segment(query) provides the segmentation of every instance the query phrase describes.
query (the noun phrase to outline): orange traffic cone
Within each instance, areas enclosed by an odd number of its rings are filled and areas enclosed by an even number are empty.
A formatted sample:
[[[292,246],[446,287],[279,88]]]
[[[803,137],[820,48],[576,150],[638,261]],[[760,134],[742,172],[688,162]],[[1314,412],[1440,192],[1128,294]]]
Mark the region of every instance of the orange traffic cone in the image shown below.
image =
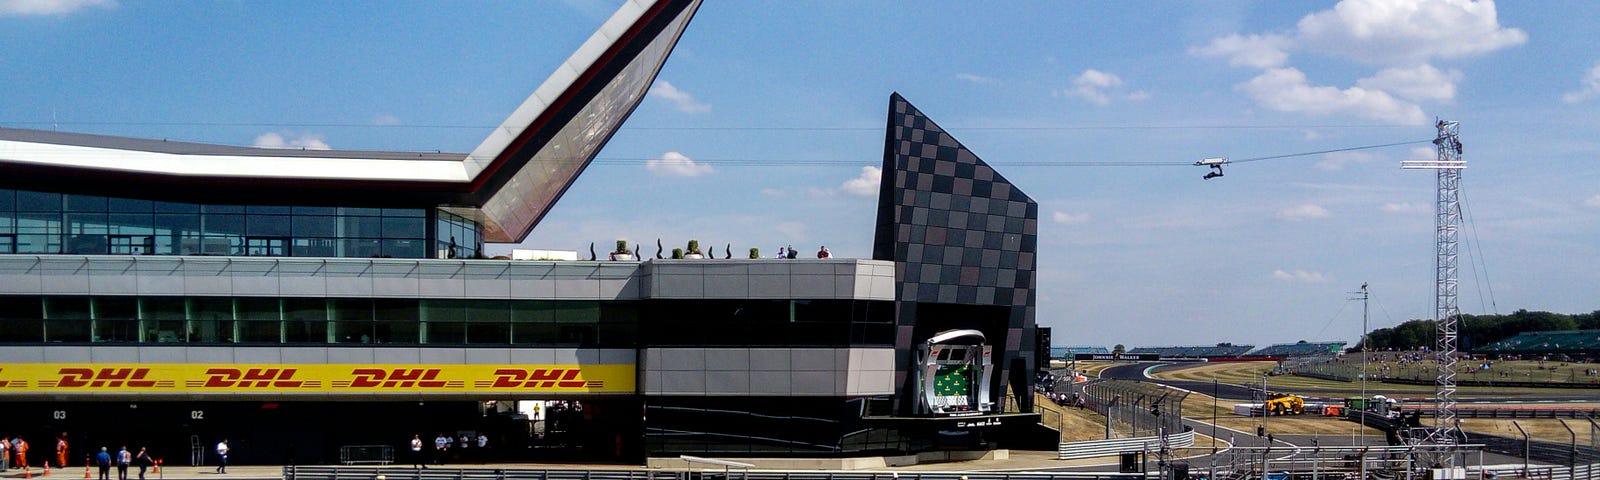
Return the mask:
[[[44,464],[44,468],[43,472],[41,476],[49,476],[50,474],[50,469],[48,461]]]
[[[90,465],[87,460],[86,460],[84,472],[84,479],[88,479],[91,478],[90,469]]]
[[[25,474],[23,478],[26,479],[31,479],[32,477],[31,471],[31,467],[29,467],[25,465]]]
[[[153,472],[156,473],[160,473],[161,469],[162,459],[156,459],[154,464],[154,468]]]

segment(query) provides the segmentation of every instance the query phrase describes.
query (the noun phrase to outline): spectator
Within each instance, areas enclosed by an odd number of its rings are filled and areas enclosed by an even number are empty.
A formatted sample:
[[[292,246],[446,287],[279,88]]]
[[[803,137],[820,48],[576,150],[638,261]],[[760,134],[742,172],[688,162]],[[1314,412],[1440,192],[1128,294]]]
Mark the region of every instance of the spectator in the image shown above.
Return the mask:
[[[116,463],[118,475],[118,480],[127,480],[128,468],[132,464],[133,458],[132,454],[127,450],[126,446],[123,446],[118,453]]]
[[[831,253],[826,246],[821,246],[821,247],[817,254],[817,258],[824,259],[831,258]]]
[[[96,456],[95,461],[99,473],[98,480],[109,480],[109,474],[112,461],[112,457],[108,452],[106,447],[102,447]]]
[[[446,434],[441,432],[438,435],[434,441],[435,451],[435,459],[434,463],[437,465],[442,464],[448,454],[451,442],[450,438]]]

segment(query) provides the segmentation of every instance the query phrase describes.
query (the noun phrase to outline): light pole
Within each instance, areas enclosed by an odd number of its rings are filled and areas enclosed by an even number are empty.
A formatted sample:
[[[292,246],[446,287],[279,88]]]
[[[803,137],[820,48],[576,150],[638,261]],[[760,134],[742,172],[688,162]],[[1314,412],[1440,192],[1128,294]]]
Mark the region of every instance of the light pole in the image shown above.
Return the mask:
[[[1367,383],[1368,372],[1367,368],[1369,352],[1371,347],[1368,341],[1368,303],[1369,295],[1367,283],[1363,283],[1360,288],[1360,293],[1363,304],[1363,319],[1361,337],[1361,354],[1362,358],[1361,375],[1361,404],[1359,432],[1359,445],[1365,446],[1366,413],[1368,408]]]

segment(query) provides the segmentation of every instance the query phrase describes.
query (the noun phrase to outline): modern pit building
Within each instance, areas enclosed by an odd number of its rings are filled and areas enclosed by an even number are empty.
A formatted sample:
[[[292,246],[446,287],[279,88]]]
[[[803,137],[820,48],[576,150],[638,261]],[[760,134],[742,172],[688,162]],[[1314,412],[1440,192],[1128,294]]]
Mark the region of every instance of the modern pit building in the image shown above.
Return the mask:
[[[485,434],[492,447],[466,460],[534,461],[553,458],[634,463],[682,454],[728,456],[861,456],[1004,447],[1053,448],[1055,436],[1029,411],[1039,329],[1034,322],[1037,204],[897,94],[890,98],[873,259],[568,261],[514,261],[482,259],[483,243],[518,242],[527,236],[637,106],[701,3],[697,0],[628,1],[474,151],[457,154],[263,149],[0,128],[0,407],[6,414],[3,435],[21,436],[36,446],[35,467],[63,431],[73,446],[72,464],[99,446],[145,446],[170,465],[213,462],[210,445],[229,438],[236,463],[283,464],[372,459],[374,445],[391,446],[403,462],[410,436]]]

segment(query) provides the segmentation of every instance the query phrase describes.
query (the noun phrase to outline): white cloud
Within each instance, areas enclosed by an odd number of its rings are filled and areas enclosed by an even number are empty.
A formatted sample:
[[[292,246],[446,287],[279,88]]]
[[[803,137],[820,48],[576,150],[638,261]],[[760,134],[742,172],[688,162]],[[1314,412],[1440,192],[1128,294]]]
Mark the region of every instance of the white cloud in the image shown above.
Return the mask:
[[[1600,208],[1600,194],[1598,194],[1588,198],[1584,203],[1585,206],[1592,208]]]
[[[1298,22],[1296,42],[1299,47],[1375,64],[1391,64],[1424,61],[1430,58],[1457,58],[1491,52],[1527,42],[1527,34],[1520,29],[1503,27],[1498,22],[1495,4],[1492,0],[1342,0],[1332,9],[1307,15]]]
[[[1419,106],[1398,99],[1386,92],[1357,86],[1342,90],[1335,87],[1310,85],[1304,73],[1292,67],[1272,69],[1236,87],[1263,107],[1278,111],[1306,113],[1317,115],[1338,114],[1352,115],[1381,121],[1415,125],[1427,124],[1427,119]]]
[[[1291,271],[1279,270],[1275,270],[1272,274],[1273,278],[1288,282],[1313,283],[1322,283],[1326,281],[1325,275],[1320,272],[1310,272],[1303,270],[1295,270]]]
[[[331,149],[321,134],[303,133],[298,134],[287,132],[281,134],[276,132],[262,133],[254,139],[253,146],[260,148],[291,149],[320,150],[327,150]]]
[[[1289,56],[1287,49],[1293,44],[1288,37],[1273,34],[1261,35],[1240,35],[1235,33],[1213,39],[1211,43],[1203,47],[1191,47],[1189,51],[1192,55],[1214,57],[1227,57],[1231,66],[1246,66],[1264,69],[1284,66]]]
[[[1143,91],[1137,91],[1125,94],[1121,93],[1124,82],[1120,77],[1114,74],[1093,69],[1087,69],[1074,79],[1074,87],[1070,90],[1055,92],[1059,96],[1073,96],[1080,97],[1097,105],[1109,105],[1115,96],[1133,101],[1141,101],[1150,98],[1150,94]]]
[[[1452,59],[1488,53],[1527,42],[1526,32],[1499,25],[1494,0],[1342,0],[1331,9],[1305,15],[1294,28],[1282,33],[1248,34],[1235,33],[1214,38],[1207,46],[1189,48],[1191,55],[1228,58],[1230,65],[1260,68],[1264,73],[1237,87],[1261,106],[1272,110],[1313,114],[1349,114],[1375,120],[1407,124],[1424,124],[1427,119],[1415,102],[1453,102],[1462,73],[1455,70],[1442,70],[1426,63],[1433,59]],[[1289,65],[1290,52],[1312,51],[1387,67],[1347,88],[1312,85],[1301,71]]]
[[[69,14],[87,7],[115,7],[118,3],[114,0],[0,0],[0,16],[51,15]]]
[[[678,111],[689,113],[704,113],[711,111],[711,106],[695,99],[692,95],[677,88],[665,80],[658,80],[651,88],[647,95],[665,99],[673,103]]]
[[[1310,219],[1327,217],[1330,213],[1324,208],[1314,204],[1302,204],[1281,209],[1277,213],[1277,218],[1285,220],[1297,221]]]
[[[402,122],[398,117],[390,114],[378,114],[373,117],[372,122],[373,125],[384,126],[389,126],[400,125]]]
[[[1348,164],[1368,163],[1377,160],[1377,156],[1370,153],[1353,151],[1349,152],[1335,152],[1324,154],[1323,159],[1318,161],[1315,165],[1318,168],[1327,171],[1340,171]]]
[[[1562,98],[1565,103],[1578,103],[1595,98],[1600,97],[1600,63],[1598,63],[1587,71],[1584,77],[1581,81],[1579,90],[1564,94]]]
[[[1058,211],[1053,213],[1053,220],[1058,223],[1070,225],[1083,223],[1088,221],[1091,217],[1086,213],[1074,214],[1066,212]]]
[[[881,167],[869,166],[863,166],[859,176],[848,180],[842,183],[840,187],[842,191],[853,195],[864,196],[874,196],[878,194],[881,185],[882,171]]]
[[[992,77],[983,76],[975,74],[962,72],[954,75],[956,79],[962,80],[974,83],[990,85],[999,83],[997,79]]]
[[[1456,90],[1455,84],[1464,76],[1457,70],[1444,71],[1427,64],[1422,64],[1411,68],[1388,68],[1380,71],[1372,77],[1357,80],[1357,86],[1369,89],[1385,91],[1415,101],[1428,101],[1449,102],[1455,98]]]
[[[690,158],[679,152],[670,151],[663,154],[661,158],[648,160],[644,163],[647,170],[658,175],[693,177],[713,173],[715,168],[707,164],[696,163]]]
[[[1431,213],[1433,209],[1431,205],[1419,203],[1402,202],[1398,203],[1386,203],[1380,207],[1380,210],[1386,213],[1405,214]]]

